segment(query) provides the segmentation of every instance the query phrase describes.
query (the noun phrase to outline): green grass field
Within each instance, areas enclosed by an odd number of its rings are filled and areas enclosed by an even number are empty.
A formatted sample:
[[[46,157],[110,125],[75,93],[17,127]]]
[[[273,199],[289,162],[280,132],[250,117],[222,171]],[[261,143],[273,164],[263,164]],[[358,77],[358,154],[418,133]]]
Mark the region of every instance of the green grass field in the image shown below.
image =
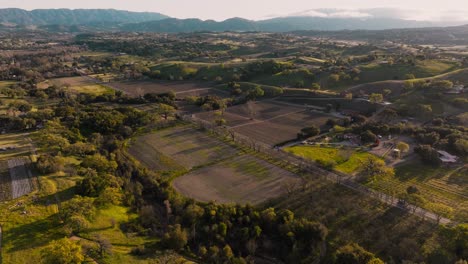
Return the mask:
[[[405,75],[410,73],[415,75],[416,78],[420,78],[429,77],[445,73],[457,69],[457,65],[452,62],[440,60],[426,60],[422,61],[417,61],[414,66],[407,64],[392,64],[394,65],[373,63],[361,66],[360,68],[361,70],[360,79],[360,83],[374,82],[379,81],[397,79],[401,80],[404,79]]]
[[[359,168],[364,161],[369,158],[378,158],[373,155],[366,152],[363,152],[348,150],[326,147],[308,146],[294,146],[286,148],[284,150],[298,156],[315,161],[323,162],[327,164],[334,164],[334,169],[339,171],[345,173],[353,174],[357,172]]]

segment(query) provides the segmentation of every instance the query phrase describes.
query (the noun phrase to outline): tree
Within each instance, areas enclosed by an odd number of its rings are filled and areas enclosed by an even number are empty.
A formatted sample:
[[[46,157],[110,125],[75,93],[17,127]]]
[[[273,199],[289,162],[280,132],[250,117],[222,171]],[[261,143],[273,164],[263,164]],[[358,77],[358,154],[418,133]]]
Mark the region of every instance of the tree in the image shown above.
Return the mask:
[[[383,102],[383,95],[378,93],[372,93],[369,98],[369,101],[373,103],[379,103]]]
[[[36,164],[36,167],[40,173],[46,174],[59,172],[59,171],[63,170],[64,166],[64,162],[62,158],[60,157],[54,157],[50,155],[46,154],[44,154],[39,157]]]
[[[105,257],[103,256],[108,255],[112,254],[112,245],[109,240],[102,236],[103,235],[98,234],[96,237],[95,241],[97,242],[98,246],[98,252],[101,257]]]
[[[321,88],[320,84],[316,83],[312,83],[311,88],[309,89],[314,90],[320,90]]]
[[[452,216],[453,212],[453,208],[440,203],[430,203],[428,206],[429,210],[433,212],[437,215],[437,222],[439,223],[442,217],[450,218]]]
[[[378,258],[377,259],[373,253],[367,251],[356,243],[351,243],[341,247],[337,250],[335,263],[338,264],[383,264],[384,262]]]
[[[375,143],[378,139],[376,135],[369,130],[364,131],[366,132],[361,133],[360,138],[361,136],[361,141],[366,144],[371,143]]]
[[[415,75],[410,73],[409,74],[405,74],[405,79],[408,80],[415,79]]]
[[[54,241],[41,252],[44,263],[49,264],[78,264],[83,263],[84,259],[81,246],[67,238],[62,239]]]
[[[332,83],[333,84],[335,84],[339,82],[340,80],[340,75],[336,74],[332,74],[328,77],[328,81]]]
[[[253,88],[252,88],[249,90],[246,98],[249,100],[253,100],[254,101],[258,98],[264,96],[265,93],[263,89],[258,85],[257,85]]]
[[[62,204],[62,209],[60,213],[65,221],[69,219],[73,216],[79,216],[83,217],[87,219],[91,219],[94,217],[95,211],[95,207],[93,203],[93,199],[88,197],[75,196],[75,197]]]
[[[177,224],[173,226],[168,227],[170,228],[169,232],[165,233],[162,241],[164,245],[168,248],[176,250],[181,250],[186,245],[188,241],[188,237],[187,233],[184,229],[183,230],[179,224]]]
[[[441,162],[439,158],[439,155],[437,151],[429,145],[418,145],[414,150],[421,158],[425,163],[433,165],[439,165]]]
[[[410,90],[414,88],[414,82],[409,80],[408,80],[404,82],[404,89],[406,90]]]
[[[303,137],[311,137],[316,136],[320,134],[320,129],[317,127],[313,125],[313,126],[308,127],[301,129],[301,133]]]
[[[167,120],[169,116],[173,115],[175,112],[175,108],[169,105],[165,104],[159,104],[157,111],[158,113],[162,115],[165,120]]]
[[[403,142],[398,142],[396,146],[396,148],[402,152],[403,153],[405,153],[409,151],[409,145],[407,143]]]
[[[84,217],[81,215],[73,215],[67,219],[65,223],[66,224],[65,226],[68,231],[72,234],[77,234],[84,230],[84,229],[88,228],[89,224],[88,220]]]
[[[376,158],[367,158],[366,160],[362,162],[361,168],[359,172],[359,176],[361,180],[365,182],[374,181],[379,177],[390,177],[394,176],[394,170],[391,168],[386,166],[384,161]]]

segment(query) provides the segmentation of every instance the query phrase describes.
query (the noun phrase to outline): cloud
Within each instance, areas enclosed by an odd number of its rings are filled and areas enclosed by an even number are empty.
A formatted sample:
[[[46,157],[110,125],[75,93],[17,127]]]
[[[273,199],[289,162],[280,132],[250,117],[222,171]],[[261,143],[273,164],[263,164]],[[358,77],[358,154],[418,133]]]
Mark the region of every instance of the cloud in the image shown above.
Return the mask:
[[[310,9],[304,11],[298,12],[288,15],[289,16],[308,16],[312,17],[333,18],[367,18],[372,16],[371,14],[359,11],[360,10],[330,9]]]
[[[285,16],[305,16],[327,18],[359,18],[363,19],[370,18],[387,18],[411,20],[426,21],[448,21],[452,22],[461,21],[468,21],[468,10],[420,10],[410,9],[388,8],[374,8],[370,9],[311,9],[293,13]]]

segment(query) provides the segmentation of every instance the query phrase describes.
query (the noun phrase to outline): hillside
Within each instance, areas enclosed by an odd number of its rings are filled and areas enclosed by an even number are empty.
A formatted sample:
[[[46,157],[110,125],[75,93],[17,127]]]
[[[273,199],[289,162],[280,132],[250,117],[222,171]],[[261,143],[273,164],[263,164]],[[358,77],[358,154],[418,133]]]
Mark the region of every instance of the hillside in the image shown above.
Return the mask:
[[[42,9],[29,11],[20,9],[10,8],[8,9],[0,9],[0,23],[4,23],[20,25],[49,25],[53,24],[64,25],[79,25],[102,22],[125,23],[136,23],[140,22],[160,20],[168,17],[159,13],[119,11],[120,10],[106,9],[78,9],[74,10],[66,9]]]
[[[218,22],[212,20],[188,19],[167,19],[156,21],[143,22],[124,25],[123,29],[127,31],[154,32],[183,32],[206,31],[254,31],[277,32],[283,32],[303,30],[343,30],[364,29],[371,30],[395,28],[420,27],[425,27],[434,26],[434,23],[430,22],[383,18],[371,18],[367,19],[347,18],[325,18],[317,17],[304,16],[300,17],[282,17],[259,21],[255,21],[238,18],[232,18],[224,21]]]
[[[329,31],[299,31],[294,33],[298,35],[320,37],[336,38],[344,40],[380,41],[391,41],[402,42],[412,44],[424,44],[428,43],[433,44],[440,44],[444,45],[448,44],[455,45],[463,45],[468,43],[468,25],[461,25],[463,26],[443,27],[409,28],[403,29],[371,30],[351,30]]]

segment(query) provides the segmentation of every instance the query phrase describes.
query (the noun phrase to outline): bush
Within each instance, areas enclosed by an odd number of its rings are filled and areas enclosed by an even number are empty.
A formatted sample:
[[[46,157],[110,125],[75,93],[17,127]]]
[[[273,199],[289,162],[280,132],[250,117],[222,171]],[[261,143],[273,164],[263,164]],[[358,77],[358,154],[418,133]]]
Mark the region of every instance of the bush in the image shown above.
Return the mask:
[[[39,172],[43,174],[55,173],[63,170],[64,168],[64,162],[62,158],[58,157],[54,157],[50,155],[44,154],[46,155],[41,155],[38,159],[37,164],[36,162],[36,167]]]

